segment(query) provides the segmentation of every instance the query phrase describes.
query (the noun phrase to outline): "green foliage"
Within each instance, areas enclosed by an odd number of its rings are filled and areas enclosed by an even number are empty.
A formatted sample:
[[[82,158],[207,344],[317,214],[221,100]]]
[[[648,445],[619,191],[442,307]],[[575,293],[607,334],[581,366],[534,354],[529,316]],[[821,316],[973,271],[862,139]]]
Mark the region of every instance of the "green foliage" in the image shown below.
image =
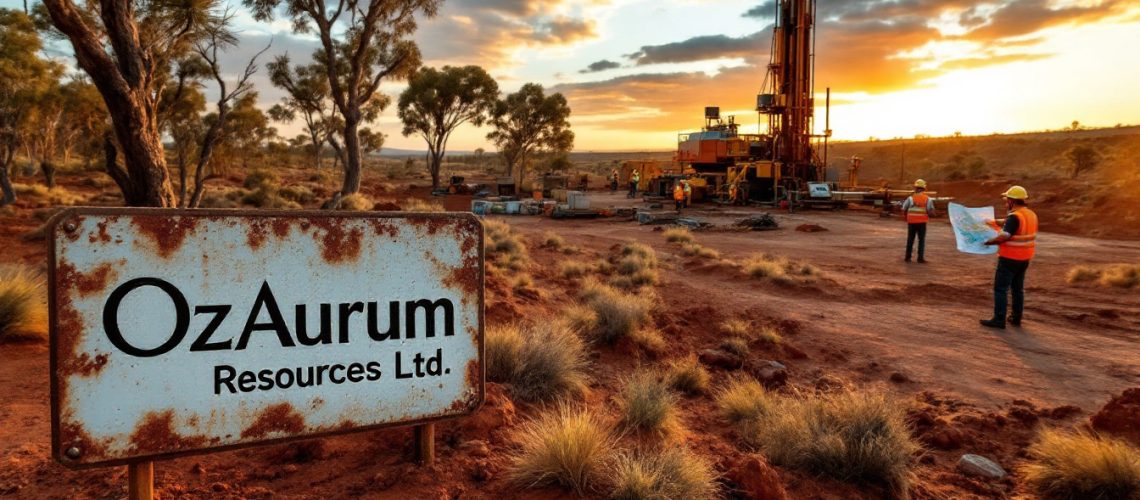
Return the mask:
[[[558,92],[547,97],[540,84],[527,83],[518,91],[497,102],[491,114],[490,124],[493,129],[486,137],[496,145],[506,161],[509,173],[516,176],[516,182],[521,182],[525,177],[527,158],[533,153],[545,152],[562,153],[572,149],[574,136],[568,120],[571,110],[564,96]]]
[[[1064,154],[1065,158],[1070,162],[1070,169],[1072,178],[1075,179],[1082,173],[1096,168],[1103,161],[1103,154],[1095,148],[1086,144],[1081,144],[1073,147]]]
[[[447,141],[453,131],[465,122],[481,127],[497,103],[499,91],[497,83],[484,69],[478,66],[469,65],[462,67],[445,66],[440,70],[428,67],[422,68],[409,79],[408,86],[399,98],[397,113],[403,124],[402,132],[405,137],[416,133],[426,141],[431,159],[429,169],[434,187],[439,187],[441,161],[445,154]]]

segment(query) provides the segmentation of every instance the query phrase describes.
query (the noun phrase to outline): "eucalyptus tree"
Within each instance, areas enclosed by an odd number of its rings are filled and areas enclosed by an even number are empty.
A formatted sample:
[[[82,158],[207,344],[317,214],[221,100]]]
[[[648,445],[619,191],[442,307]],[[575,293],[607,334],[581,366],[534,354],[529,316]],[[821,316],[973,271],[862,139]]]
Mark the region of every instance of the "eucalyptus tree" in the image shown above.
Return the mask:
[[[490,122],[494,129],[486,136],[496,144],[507,165],[507,174],[514,177],[517,187],[525,178],[525,167],[528,156],[535,153],[564,153],[572,150],[574,137],[568,120],[571,110],[564,96],[559,92],[546,97],[542,85],[530,83],[525,85],[518,91],[507,96],[496,104]]]

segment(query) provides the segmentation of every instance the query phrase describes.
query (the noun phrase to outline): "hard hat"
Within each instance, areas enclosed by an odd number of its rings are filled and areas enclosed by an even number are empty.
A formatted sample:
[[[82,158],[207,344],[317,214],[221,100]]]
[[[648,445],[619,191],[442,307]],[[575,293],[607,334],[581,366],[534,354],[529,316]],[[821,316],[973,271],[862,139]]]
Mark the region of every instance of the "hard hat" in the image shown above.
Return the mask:
[[[914,186],[914,187],[919,188],[923,188],[924,190],[927,186],[926,180],[919,179],[915,181]]]
[[[1020,200],[1025,200],[1029,198],[1027,191],[1024,187],[1018,186],[1013,186],[1001,195],[1005,198]]]

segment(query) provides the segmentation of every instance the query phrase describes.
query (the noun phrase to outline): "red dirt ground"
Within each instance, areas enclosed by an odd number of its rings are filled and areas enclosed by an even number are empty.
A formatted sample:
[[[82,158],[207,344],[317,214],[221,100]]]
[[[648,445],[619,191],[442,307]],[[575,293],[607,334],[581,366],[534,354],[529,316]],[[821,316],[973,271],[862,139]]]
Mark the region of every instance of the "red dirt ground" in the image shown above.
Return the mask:
[[[634,239],[653,245],[662,261],[661,306],[655,320],[669,347],[655,355],[595,349],[589,406],[608,411],[619,379],[642,365],[655,366],[718,344],[718,323],[736,316],[776,326],[787,341],[783,346],[754,346],[754,355],[786,363],[794,389],[810,391],[830,385],[884,391],[908,405],[911,421],[928,450],[917,467],[914,495],[919,498],[1027,497],[1028,493],[1017,472],[1037,426],[1080,426],[1112,397],[1140,383],[1140,298],[1132,291],[1066,285],[1064,275],[1072,265],[1135,262],[1140,254],[1140,242],[1086,238],[1057,233],[1044,221],[1039,257],[1030,268],[1025,327],[997,332],[978,327],[977,319],[988,316],[993,258],[957,253],[946,221],[935,221],[928,237],[928,265],[902,263],[905,225],[869,212],[776,214],[782,229],[768,232],[707,231],[695,233],[700,244],[718,250],[728,263],[758,252],[777,253],[812,263],[825,273],[812,285],[784,285],[747,279],[731,264],[685,259],[651,227],[616,219],[558,221],[534,217],[503,218],[529,238],[537,297],[512,294],[499,278],[489,280],[488,322],[530,319],[556,313],[572,302],[578,284],[556,276],[557,263],[570,258],[589,262],[609,254],[612,246]],[[157,462],[156,483],[160,497],[210,498],[573,498],[561,490],[519,490],[504,478],[511,429],[539,408],[509,401],[501,387],[488,383],[488,403],[473,417],[437,429],[437,463],[424,469],[413,466],[410,429],[368,432],[333,438]],[[21,498],[104,498],[125,496],[125,467],[73,472],[50,460],[47,347],[40,344],[9,344],[0,348],[0,495]],[[715,412],[711,396],[682,400],[688,445],[725,472],[747,455]],[[18,204],[15,216],[0,216],[1,263],[22,262],[42,267],[46,257],[42,241],[25,241],[19,236],[39,226],[28,201]],[[792,498],[879,498],[884,492],[813,477],[776,467]],[[1007,480],[991,484],[970,479],[955,471],[955,461],[964,452],[990,456],[1013,474]],[[537,247],[544,232],[556,231],[581,252],[570,256]],[[740,217],[745,211],[706,210],[691,214],[723,225]],[[449,210],[469,207],[469,197],[444,198]],[[598,195],[596,204],[624,204],[622,196]],[[828,231],[809,233],[792,230],[802,224],[818,224]],[[723,385],[730,373],[714,369],[714,387]],[[426,187],[387,197],[427,196]],[[84,189],[71,179],[63,179],[74,191]]]

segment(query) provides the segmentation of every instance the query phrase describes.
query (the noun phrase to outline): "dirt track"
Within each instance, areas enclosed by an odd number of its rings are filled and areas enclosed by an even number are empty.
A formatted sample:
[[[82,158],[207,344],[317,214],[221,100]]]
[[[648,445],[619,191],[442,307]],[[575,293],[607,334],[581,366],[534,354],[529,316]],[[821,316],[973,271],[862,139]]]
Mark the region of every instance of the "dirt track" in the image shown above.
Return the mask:
[[[529,237],[539,298],[524,298],[497,287],[488,306],[488,322],[554,315],[570,302],[578,285],[556,277],[556,263],[567,258],[588,261],[610,254],[612,246],[634,239],[654,245],[664,265],[657,293],[663,303],[656,323],[669,341],[668,351],[653,358],[606,350],[595,352],[591,406],[606,409],[620,378],[642,364],[653,366],[719,343],[718,323],[731,316],[779,324],[787,346],[762,350],[755,355],[786,362],[793,386],[809,389],[830,378],[854,386],[886,390],[904,403],[913,401],[966,434],[959,449],[933,450],[916,470],[918,498],[983,497],[1025,493],[1012,479],[998,486],[975,483],[953,472],[954,462],[962,452],[982,452],[1015,468],[1034,426],[1009,423],[1026,404],[1043,410],[1074,404],[1082,410],[1059,418],[1051,425],[1072,426],[1100,408],[1110,396],[1140,384],[1140,301],[1135,292],[1066,285],[1063,277],[1072,264],[1135,262],[1140,242],[1113,242],[1045,233],[1029,278],[1025,328],[996,332],[977,326],[977,319],[988,316],[993,258],[960,254],[953,248],[952,233],[944,220],[933,223],[928,240],[928,265],[902,263],[905,228],[897,219],[882,219],[870,211],[776,214],[782,229],[765,232],[704,231],[695,234],[701,244],[720,251],[727,264],[682,258],[653,227],[615,219],[559,221],[529,216],[504,219]],[[505,480],[504,460],[512,427],[539,409],[512,402],[493,386],[487,404],[472,420],[444,426],[439,433],[439,462],[428,470],[412,467],[409,430],[357,434],[305,443],[185,458],[157,464],[156,480],[164,497],[405,498],[570,498],[558,490],[520,490]],[[0,345],[0,494],[24,498],[122,497],[126,476],[122,467],[71,473],[49,459],[47,349],[41,345]],[[716,415],[710,397],[683,402],[689,445],[725,470],[744,453]],[[749,279],[731,264],[759,251],[782,254],[817,265],[825,275],[811,286],[783,285]],[[780,475],[794,498],[875,498],[879,493],[782,469]],[[4,241],[17,257],[5,261],[44,262],[41,243],[20,242],[12,233]],[[537,247],[544,232],[555,231],[583,251],[572,257]],[[734,221],[738,211],[695,211],[691,214],[721,225]],[[827,232],[806,233],[793,230],[802,223],[821,224]],[[597,197],[598,204],[627,204],[621,195]],[[730,373],[716,371],[713,385],[723,385]],[[447,198],[448,208],[464,206],[465,199]],[[907,381],[890,382],[896,372]]]

